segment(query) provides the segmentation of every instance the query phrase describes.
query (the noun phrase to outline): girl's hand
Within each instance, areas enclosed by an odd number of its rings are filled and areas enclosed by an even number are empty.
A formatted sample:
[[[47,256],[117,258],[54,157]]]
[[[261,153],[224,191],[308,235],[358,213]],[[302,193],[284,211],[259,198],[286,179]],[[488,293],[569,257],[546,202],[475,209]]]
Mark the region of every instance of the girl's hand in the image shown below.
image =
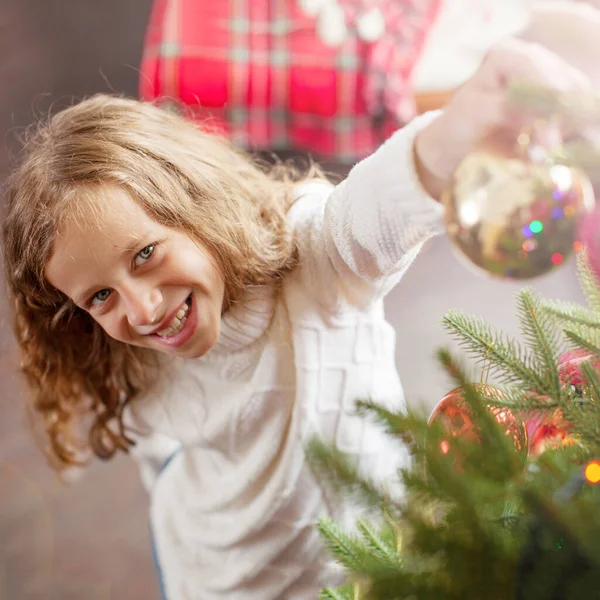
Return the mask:
[[[539,43],[560,56],[590,76],[597,88],[600,83],[600,63],[598,59],[600,52],[600,10],[591,5],[584,2],[569,0],[538,0],[533,6],[527,28],[523,32],[520,37],[528,41]]]
[[[510,39],[492,49],[487,55],[479,69],[455,94],[443,112],[417,135],[414,146],[416,167],[422,184],[432,197],[439,199],[450,177],[464,157],[495,132],[514,133],[515,140],[524,123],[525,111],[517,111],[509,105],[507,88],[510,81],[517,80],[563,92],[591,91],[591,80],[585,73],[542,45],[517,39]]]

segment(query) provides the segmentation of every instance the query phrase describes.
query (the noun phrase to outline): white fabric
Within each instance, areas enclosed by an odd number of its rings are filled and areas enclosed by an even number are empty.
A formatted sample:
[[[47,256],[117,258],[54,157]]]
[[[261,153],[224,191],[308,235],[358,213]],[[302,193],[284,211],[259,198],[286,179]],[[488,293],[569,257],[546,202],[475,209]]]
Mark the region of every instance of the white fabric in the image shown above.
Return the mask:
[[[362,470],[377,481],[388,481],[408,455],[377,428],[353,415],[354,400],[369,398],[400,410],[405,404],[395,365],[395,333],[384,317],[382,298],[404,273],[426,240],[442,230],[442,207],[423,191],[414,172],[412,146],[415,133],[435,115],[428,113],[394,135],[375,154],[358,164],[337,188],[321,183],[304,184],[289,216],[299,242],[301,264],[285,281],[282,293],[277,298],[269,288],[249,291],[249,300],[225,315],[218,344],[202,359],[169,361],[160,388],[132,405],[129,417],[141,430],[153,432],[134,452],[151,492],[151,520],[168,600],[293,600],[316,599],[321,586],[335,584],[339,575],[332,567],[314,526],[318,517],[326,514],[351,525],[358,513],[353,504],[332,504],[305,464],[303,449],[307,437],[316,432],[355,457]],[[178,445],[181,449],[157,478],[156,466]]]
[[[441,92],[453,90],[472,76],[491,47],[507,37],[519,34],[525,27],[529,20],[535,0],[442,0],[440,11],[428,35],[422,52],[412,74],[412,85],[415,93]]]

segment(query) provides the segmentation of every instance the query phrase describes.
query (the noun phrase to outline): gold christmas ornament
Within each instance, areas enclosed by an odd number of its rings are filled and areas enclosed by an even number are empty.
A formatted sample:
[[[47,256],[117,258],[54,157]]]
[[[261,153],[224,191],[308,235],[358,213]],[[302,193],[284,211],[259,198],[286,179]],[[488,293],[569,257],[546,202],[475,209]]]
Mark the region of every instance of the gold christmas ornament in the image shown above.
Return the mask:
[[[586,175],[580,171],[557,161],[554,149],[560,149],[559,129],[554,123],[535,123],[529,132],[521,132],[516,143],[507,143],[500,134],[480,149],[467,156],[458,167],[442,200],[446,207],[446,226],[449,237],[458,254],[481,271],[496,277],[507,279],[530,279],[544,274],[564,263],[574,251],[580,248],[581,242],[577,239],[578,225],[582,217],[593,209],[595,202],[592,186]]]

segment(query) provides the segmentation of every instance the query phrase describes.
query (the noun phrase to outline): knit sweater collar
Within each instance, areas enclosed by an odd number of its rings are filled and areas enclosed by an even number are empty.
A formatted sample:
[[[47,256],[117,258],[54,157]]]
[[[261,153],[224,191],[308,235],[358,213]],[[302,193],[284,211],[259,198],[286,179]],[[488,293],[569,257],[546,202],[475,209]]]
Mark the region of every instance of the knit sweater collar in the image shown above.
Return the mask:
[[[276,298],[276,289],[272,286],[262,286],[251,288],[238,303],[230,308],[221,319],[220,334],[218,341],[208,354],[214,356],[233,353],[248,347],[265,334],[273,318]]]

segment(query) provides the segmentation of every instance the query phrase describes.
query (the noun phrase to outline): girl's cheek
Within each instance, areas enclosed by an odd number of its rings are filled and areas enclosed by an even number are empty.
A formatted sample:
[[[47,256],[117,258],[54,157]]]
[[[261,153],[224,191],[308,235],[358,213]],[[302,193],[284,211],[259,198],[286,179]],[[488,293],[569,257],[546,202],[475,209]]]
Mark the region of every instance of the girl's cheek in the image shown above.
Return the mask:
[[[106,318],[99,318],[98,321],[100,325],[104,330],[110,337],[119,341],[126,341],[126,332],[124,326],[120,326],[113,320]]]

